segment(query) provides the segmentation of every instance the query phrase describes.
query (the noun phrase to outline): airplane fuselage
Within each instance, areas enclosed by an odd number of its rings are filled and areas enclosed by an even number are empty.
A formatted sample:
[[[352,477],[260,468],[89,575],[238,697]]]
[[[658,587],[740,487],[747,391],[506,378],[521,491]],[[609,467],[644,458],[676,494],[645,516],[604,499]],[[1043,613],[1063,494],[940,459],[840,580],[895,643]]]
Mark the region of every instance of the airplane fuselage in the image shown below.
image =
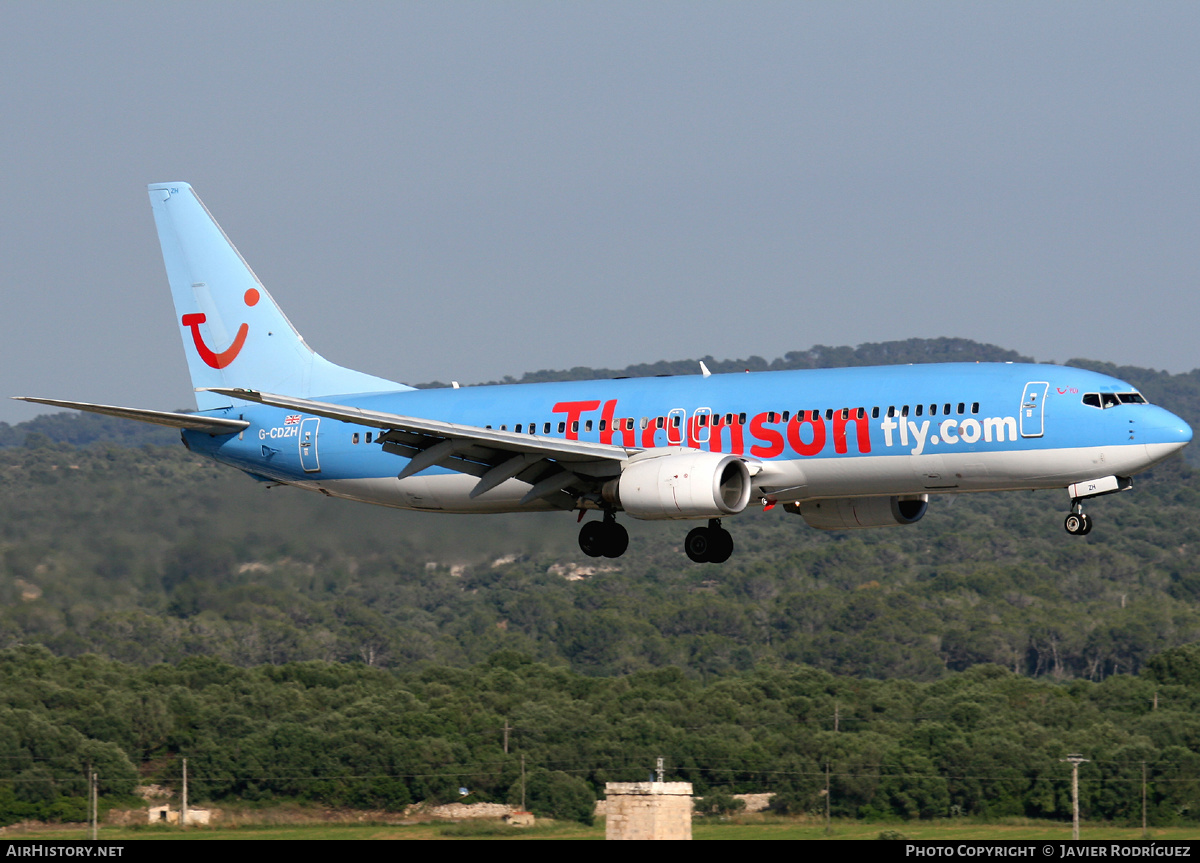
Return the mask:
[[[1025,364],[939,364],[470,387],[326,397],[325,401],[402,415],[439,417],[453,423],[542,437],[613,444],[631,451],[683,447],[742,456],[767,468],[754,476],[754,497],[783,502],[823,498],[1053,488],[1103,475],[1130,476],[1166,458],[1191,437],[1186,423],[1162,408],[1126,398],[1136,390],[1118,379],[1076,368]],[[236,436],[183,432],[192,450],[265,478],[356,500],[408,509],[470,513],[546,510],[559,506],[543,499],[520,504],[529,484],[512,479],[475,498],[468,497],[476,479],[436,464],[405,480],[395,478],[404,461],[385,449],[375,429],[260,405],[242,405],[208,414],[245,419],[252,424]],[[1084,403],[1088,393],[1114,402],[1109,408]]]

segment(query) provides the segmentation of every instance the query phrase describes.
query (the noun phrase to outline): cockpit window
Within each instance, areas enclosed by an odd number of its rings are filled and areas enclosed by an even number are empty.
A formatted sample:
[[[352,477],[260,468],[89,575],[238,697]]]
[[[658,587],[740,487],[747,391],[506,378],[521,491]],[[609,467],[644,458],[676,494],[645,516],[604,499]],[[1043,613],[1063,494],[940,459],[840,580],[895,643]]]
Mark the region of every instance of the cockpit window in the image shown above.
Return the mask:
[[[1085,393],[1082,397],[1082,403],[1089,406],[1104,409],[1115,407],[1121,404],[1147,404],[1146,399],[1139,393],[1133,392],[1125,393]]]

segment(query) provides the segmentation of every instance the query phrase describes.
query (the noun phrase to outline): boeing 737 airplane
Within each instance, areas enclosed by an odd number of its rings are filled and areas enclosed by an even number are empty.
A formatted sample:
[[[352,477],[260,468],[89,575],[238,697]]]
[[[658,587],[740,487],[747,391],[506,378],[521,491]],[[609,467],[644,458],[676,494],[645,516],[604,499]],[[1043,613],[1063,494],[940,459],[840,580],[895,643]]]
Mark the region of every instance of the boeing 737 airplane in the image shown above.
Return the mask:
[[[29,397],[28,401],[177,427],[186,448],[266,481],[401,509],[458,513],[489,513],[557,510],[600,513],[580,529],[579,546],[587,555],[617,557],[626,551],[629,536],[616,517],[705,521],[686,535],[685,551],[693,562],[724,562],[734,546],[721,522],[754,504],[785,509],[819,529],[840,530],[914,524],[925,515],[930,494],[1065,488],[1070,500],[1066,532],[1085,536],[1093,527],[1083,501],[1130,488],[1132,476],[1173,455],[1192,439],[1190,426],[1118,379],[1076,368],[1025,364],[941,364],[711,375],[704,366],[693,376],[419,390],[332,364],[309,348],[187,183],[151,184],[149,193],[199,412],[183,414]]]

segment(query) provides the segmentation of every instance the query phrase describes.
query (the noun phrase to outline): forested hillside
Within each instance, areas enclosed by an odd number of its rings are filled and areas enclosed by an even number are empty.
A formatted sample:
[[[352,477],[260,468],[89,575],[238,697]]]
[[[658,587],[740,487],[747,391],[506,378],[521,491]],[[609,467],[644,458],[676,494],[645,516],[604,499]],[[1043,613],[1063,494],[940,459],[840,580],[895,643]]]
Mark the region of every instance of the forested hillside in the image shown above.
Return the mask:
[[[139,778],[179,789],[182,757],[188,758],[189,799],[196,802],[307,800],[327,805],[396,810],[413,801],[448,802],[465,786],[469,801],[519,802],[522,758],[528,771],[528,803],[537,813],[590,821],[595,792],[607,781],[642,781],[663,756],[668,779],[694,782],[696,794],[774,791],[777,811],[821,813],[827,772],[834,816],[908,818],[971,816],[1070,817],[1069,768],[1059,760],[1070,751],[1087,755],[1080,782],[1083,817],[1138,822],[1144,766],[1150,825],[1188,822],[1200,808],[1200,690],[1170,678],[1114,676],[1101,683],[1056,684],[1022,677],[995,666],[982,666],[931,684],[838,677],[808,667],[766,667],[700,682],[673,667],[598,680],[505,651],[467,669],[438,666],[390,673],[357,664],[306,663],[243,669],[204,657],[142,669],[97,658],[55,659],[43,648],[0,649],[0,824],[27,817],[82,817],[86,766],[98,768],[105,805],[125,802]]]
[[[136,778],[175,775],[177,757],[193,758],[201,792],[215,800],[298,796],[343,805],[396,806],[466,784],[491,800],[508,794],[516,752],[529,755],[543,785],[586,797],[607,779],[641,778],[662,753],[678,777],[708,788],[779,791],[783,804],[806,809],[831,762],[836,813],[916,816],[949,813],[1063,815],[1066,776],[1057,760],[1068,747],[1095,755],[1094,816],[1128,816],[1127,786],[1143,759],[1155,765],[1157,819],[1194,814],[1200,729],[1193,718],[1200,676],[1187,645],[1200,639],[1200,503],[1194,469],[1178,458],[1136,478],[1134,491],[1090,503],[1097,527],[1085,538],[1062,532],[1065,492],[940,496],[917,526],[850,533],[816,532],[780,508],[727,520],[738,550],[724,566],[690,564],[680,550],[686,526],[627,521],[632,543],[624,558],[600,563],[579,553],[573,514],[465,517],[391,511],[265,485],[190,455],[170,431],[91,416],[56,415],[0,430],[0,734],[0,817],[78,815],[80,764],[100,762],[110,796],[128,792]],[[1021,358],[957,339],[789,353],[791,366]],[[1200,428],[1200,372],[1179,375],[1071,361],[1118,375]],[[694,373],[690,362],[631,368],[622,374]],[[497,749],[505,721],[516,730],[509,756]]]

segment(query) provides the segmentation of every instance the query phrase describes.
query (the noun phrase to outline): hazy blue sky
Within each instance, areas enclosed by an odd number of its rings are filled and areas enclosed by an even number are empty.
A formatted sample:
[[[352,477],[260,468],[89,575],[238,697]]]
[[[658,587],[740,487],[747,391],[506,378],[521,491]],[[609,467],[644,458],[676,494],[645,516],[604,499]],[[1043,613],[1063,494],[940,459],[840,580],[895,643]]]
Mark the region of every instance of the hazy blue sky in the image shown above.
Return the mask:
[[[0,391],[169,409],[193,404],[145,187],[150,181],[190,181],[310,344],[334,361],[402,381],[488,380],[529,370],[694,357],[778,356],[791,349],[942,335],[989,341],[1048,361],[1080,356],[1186,372],[1200,364],[1200,5],[1193,3],[254,3],[0,3],[0,287],[6,300],[0,354]],[[44,409],[3,400],[0,419],[17,422]]]

